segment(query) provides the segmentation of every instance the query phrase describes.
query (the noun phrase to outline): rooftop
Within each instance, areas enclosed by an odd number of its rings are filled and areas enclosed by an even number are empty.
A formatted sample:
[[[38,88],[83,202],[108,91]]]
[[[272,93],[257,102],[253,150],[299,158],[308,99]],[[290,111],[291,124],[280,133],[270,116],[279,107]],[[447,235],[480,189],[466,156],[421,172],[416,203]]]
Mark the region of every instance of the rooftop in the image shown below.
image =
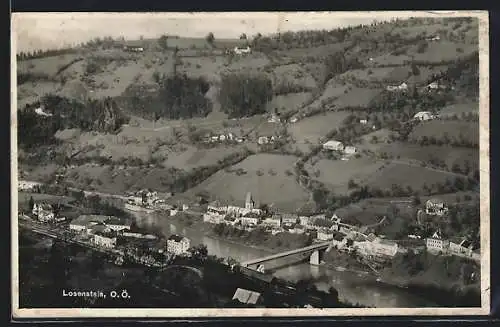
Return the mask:
[[[261,294],[257,292],[244,289],[240,288],[238,288],[235,293],[232,300],[236,299],[240,302],[242,303],[249,304],[256,304],[257,302],[261,296]]]
[[[111,216],[97,215],[82,215],[77,218],[73,220],[72,220],[70,224],[75,225],[86,226],[90,224],[91,223],[104,223],[109,219],[113,217]]]
[[[172,240],[176,242],[181,242],[184,238],[185,240],[185,237],[178,235],[175,234],[171,235],[168,239],[168,240]]]
[[[117,217],[110,217],[105,223],[109,225],[116,225],[131,226],[131,222],[130,222],[125,219]]]

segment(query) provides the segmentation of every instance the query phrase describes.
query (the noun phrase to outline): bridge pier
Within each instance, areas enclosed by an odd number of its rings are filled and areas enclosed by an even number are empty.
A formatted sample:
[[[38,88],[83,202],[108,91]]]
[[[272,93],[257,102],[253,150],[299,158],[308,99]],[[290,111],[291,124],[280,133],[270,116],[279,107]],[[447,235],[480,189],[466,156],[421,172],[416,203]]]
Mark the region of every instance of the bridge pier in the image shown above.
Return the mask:
[[[309,262],[312,265],[320,265],[326,251],[327,250],[322,250],[318,249],[311,253],[310,259]]]

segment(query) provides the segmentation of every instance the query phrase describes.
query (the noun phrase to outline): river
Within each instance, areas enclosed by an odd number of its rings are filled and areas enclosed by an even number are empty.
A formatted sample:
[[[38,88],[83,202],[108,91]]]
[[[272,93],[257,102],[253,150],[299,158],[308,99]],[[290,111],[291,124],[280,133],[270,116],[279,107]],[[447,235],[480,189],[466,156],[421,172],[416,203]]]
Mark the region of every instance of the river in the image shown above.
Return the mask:
[[[307,263],[300,263],[295,265],[277,269],[272,275],[291,281],[295,281],[306,278],[313,278],[318,289],[325,290],[332,286],[338,290],[340,299],[354,304],[358,303],[365,306],[384,308],[392,308],[431,307],[436,305],[428,300],[414,295],[400,288],[376,282],[373,277],[346,271],[339,271],[321,266],[314,266]],[[193,245],[204,243],[207,247],[209,254],[221,257],[231,257],[239,261],[244,261],[261,257],[271,253],[264,250],[205,236],[201,228],[193,227],[186,228],[164,216],[153,214],[142,214],[136,214],[136,222],[138,226],[152,231],[161,232],[167,237],[173,234],[179,234],[188,237]]]

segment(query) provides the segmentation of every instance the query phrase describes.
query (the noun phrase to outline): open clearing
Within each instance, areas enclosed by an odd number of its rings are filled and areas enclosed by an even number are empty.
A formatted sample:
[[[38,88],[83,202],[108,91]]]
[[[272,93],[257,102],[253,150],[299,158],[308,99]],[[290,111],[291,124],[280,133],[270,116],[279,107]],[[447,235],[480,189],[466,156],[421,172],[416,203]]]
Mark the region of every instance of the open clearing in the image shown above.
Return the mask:
[[[193,195],[200,191],[204,191],[212,195],[214,199],[232,202],[243,206],[246,193],[251,192],[254,199],[258,204],[268,204],[280,209],[290,212],[294,211],[299,208],[309,200],[309,193],[296,183],[293,173],[293,164],[296,162],[297,158],[293,156],[288,156],[268,154],[257,154],[249,157],[225,171],[220,171],[210,177],[199,185],[188,192]],[[235,172],[239,169],[247,173],[239,175]],[[288,175],[285,171],[289,171]]]
[[[75,200],[74,198],[66,196],[60,196],[48,194],[39,193],[19,192],[18,193],[18,202],[21,206],[21,204],[26,204],[28,203],[30,198],[32,197],[35,202],[44,202],[52,204],[67,204]]]
[[[459,115],[463,113],[479,113],[479,103],[477,102],[473,102],[471,103],[465,103],[455,104],[449,105],[443,108],[439,111],[439,116],[442,117],[454,115],[454,114]]]
[[[348,183],[350,179],[361,184],[371,175],[380,170],[384,163],[383,161],[377,161],[373,159],[365,157],[366,158],[351,159],[347,161],[322,159],[321,159],[313,165],[309,164],[305,166],[312,178],[323,182],[326,186],[337,194],[348,194]],[[315,172],[319,172],[319,174],[316,178]]]
[[[469,167],[474,170],[479,168],[479,149],[453,147],[449,146],[436,146],[438,145],[421,146],[417,144],[412,144],[397,142],[389,144],[384,144],[379,148],[379,152],[385,152],[390,155],[394,156],[422,162],[428,162],[433,159],[436,160],[444,161],[450,170],[455,164],[462,168],[464,167],[466,160],[469,164]]]
[[[300,92],[298,93],[291,93],[284,95],[280,95],[274,96],[272,100],[267,103],[267,108],[268,112],[272,112],[276,107],[280,113],[285,113],[285,112],[297,110],[303,107],[305,103],[307,103],[312,97],[312,92]]]

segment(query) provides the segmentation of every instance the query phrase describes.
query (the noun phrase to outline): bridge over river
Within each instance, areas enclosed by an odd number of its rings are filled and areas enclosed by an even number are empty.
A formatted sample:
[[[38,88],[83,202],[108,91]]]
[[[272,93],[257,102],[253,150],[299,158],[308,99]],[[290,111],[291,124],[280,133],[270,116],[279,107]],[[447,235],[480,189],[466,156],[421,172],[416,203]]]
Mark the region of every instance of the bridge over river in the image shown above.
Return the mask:
[[[244,267],[262,272],[266,269],[275,269],[282,266],[291,264],[305,260],[308,256],[310,264],[319,265],[321,261],[321,256],[330,246],[332,242],[321,242],[305,247],[274,254],[259,258],[246,261],[242,263]]]

